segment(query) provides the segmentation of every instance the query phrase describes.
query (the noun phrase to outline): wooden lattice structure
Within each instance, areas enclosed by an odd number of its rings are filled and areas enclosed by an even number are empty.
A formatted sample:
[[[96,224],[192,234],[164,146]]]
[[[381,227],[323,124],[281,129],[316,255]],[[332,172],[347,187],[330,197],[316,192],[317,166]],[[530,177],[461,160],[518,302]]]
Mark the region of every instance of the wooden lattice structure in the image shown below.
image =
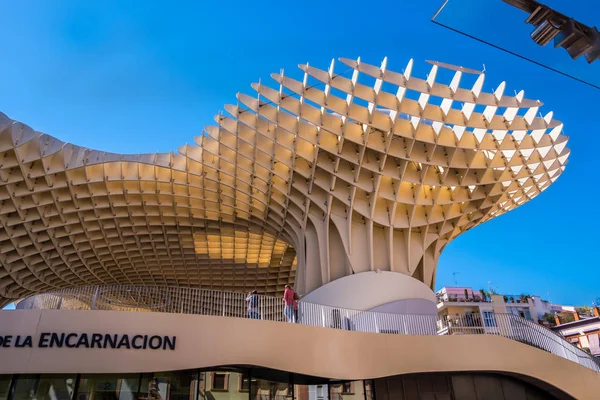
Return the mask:
[[[484,74],[435,62],[425,80],[412,76],[412,59],[401,74],[387,69],[387,59],[378,67],[356,60],[340,59],[343,66],[334,72],[334,61],[327,71],[301,64],[304,75],[297,80],[282,73],[272,75],[277,85],[253,84],[254,96],[238,94],[238,104],[225,106],[228,114],[216,116],[217,125],[206,128],[195,144],[182,146],[177,153],[133,155],[112,154],[68,144],[0,114],[0,304],[35,292],[92,284],[132,284],[154,286],[186,286],[239,291],[257,288],[264,294],[281,293],[284,284],[294,281],[300,294],[308,292],[328,282],[353,273],[379,269],[408,274],[433,287],[437,260],[444,246],[462,232],[521,205],[549,187],[563,171],[569,154],[561,123],[551,113],[538,117],[540,102],[525,99],[523,92],[506,96],[503,82],[492,92],[483,91]],[[464,87],[466,77],[475,82]]]

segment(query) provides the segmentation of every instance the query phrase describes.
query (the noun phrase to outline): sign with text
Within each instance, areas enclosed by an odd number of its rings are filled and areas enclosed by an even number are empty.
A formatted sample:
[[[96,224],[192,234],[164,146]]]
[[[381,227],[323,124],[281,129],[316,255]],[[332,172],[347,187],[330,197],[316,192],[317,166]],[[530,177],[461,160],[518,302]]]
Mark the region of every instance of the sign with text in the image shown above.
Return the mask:
[[[176,344],[176,336],[115,334],[87,333],[65,333],[43,332],[39,335],[39,339],[34,342],[32,335],[0,335],[0,348],[30,348],[34,347],[43,348],[71,348],[124,349],[147,350],[145,349],[158,350],[175,350]]]

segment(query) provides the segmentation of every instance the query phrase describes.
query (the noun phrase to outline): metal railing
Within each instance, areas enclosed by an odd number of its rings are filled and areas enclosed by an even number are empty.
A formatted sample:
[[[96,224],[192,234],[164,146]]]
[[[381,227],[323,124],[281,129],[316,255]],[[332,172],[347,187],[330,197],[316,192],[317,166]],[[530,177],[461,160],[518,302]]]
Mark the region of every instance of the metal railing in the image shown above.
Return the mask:
[[[306,325],[362,332],[419,335],[489,334],[501,336],[533,346],[600,372],[600,362],[593,356],[568,342],[562,337],[547,328],[513,314],[489,313],[482,316],[479,312],[455,317],[431,315],[396,314],[345,309],[300,301],[296,312],[285,310],[282,298],[258,295],[251,308],[246,294],[193,288],[129,286],[91,286],[59,290],[32,296],[17,303],[16,309],[52,309],[157,312],[209,315],[228,317],[247,318],[253,317],[261,320],[294,322]]]
[[[502,336],[549,352],[585,366],[600,373],[600,360],[565,340],[563,337],[541,325],[511,313],[491,313],[484,316],[477,313],[454,316],[440,316],[437,322],[438,334],[443,335],[488,334]]]

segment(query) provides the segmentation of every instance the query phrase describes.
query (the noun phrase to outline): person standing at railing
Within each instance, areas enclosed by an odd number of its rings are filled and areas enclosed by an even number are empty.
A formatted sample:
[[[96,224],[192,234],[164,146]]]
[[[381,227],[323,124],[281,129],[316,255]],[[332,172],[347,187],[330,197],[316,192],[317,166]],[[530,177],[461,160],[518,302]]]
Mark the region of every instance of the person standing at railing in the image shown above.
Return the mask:
[[[248,297],[247,295],[246,301],[248,304],[248,314],[250,319],[259,319],[258,306],[259,300],[258,295],[256,290],[252,290],[254,291],[249,292]]]
[[[295,323],[295,316],[294,309],[295,299],[296,295],[293,289],[289,285],[285,285],[284,296],[283,294],[284,310],[284,315],[289,323]]]

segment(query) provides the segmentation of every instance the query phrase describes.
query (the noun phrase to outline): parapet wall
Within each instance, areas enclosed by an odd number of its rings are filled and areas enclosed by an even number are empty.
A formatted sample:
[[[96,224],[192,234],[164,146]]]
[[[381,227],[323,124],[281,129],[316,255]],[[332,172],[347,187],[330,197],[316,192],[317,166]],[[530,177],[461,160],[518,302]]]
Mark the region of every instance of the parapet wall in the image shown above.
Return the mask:
[[[129,373],[155,371],[168,371],[228,365],[254,365],[307,375],[334,379],[355,380],[425,372],[491,371],[533,378],[553,386],[578,399],[593,399],[592,393],[600,393],[600,381],[598,373],[579,365],[541,350],[507,339],[490,335],[439,336],[393,335],[352,332],[276,322],[194,315],[134,312],[43,310],[0,311],[0,336],[31,336],[32,347],[4,347],[0,349],[0,374],[27,373]],[[165,336],[177,338],[174,349],[95,348],[39,347],[41,333],[89,333],[103,334]]]

